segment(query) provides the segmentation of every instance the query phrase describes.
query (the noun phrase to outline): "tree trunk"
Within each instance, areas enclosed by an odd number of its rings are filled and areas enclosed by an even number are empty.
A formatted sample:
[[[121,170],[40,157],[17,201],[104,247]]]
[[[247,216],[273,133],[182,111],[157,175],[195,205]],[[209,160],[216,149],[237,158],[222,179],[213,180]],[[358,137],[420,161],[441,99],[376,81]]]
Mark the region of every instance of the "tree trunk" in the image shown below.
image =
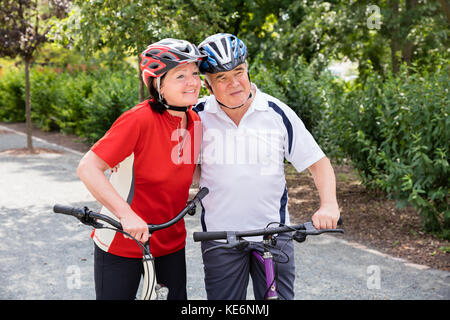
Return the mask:
[[[412,41],[408,40],[404,43],[402,51],[402,61],[407,63],[409,69],[411,66],[413,49],[414,47]]]
[[[392,70],[394,74],[397,74],[399,70],[399,63],[398,59],[397,52],[399,48],[397,41],[395,39],[391,39],[391,56],[392,66]]]
[[[447,1],[449,0],[440,0],[440,3],[443,10],[446,16],[447,20],[447,24],[450,24],[450,6]]]
[[[138,68],[139,86],[139,102],[141,102],[145,100],[146,96],[146,86],[143,81],[142,76],[141,70],[140,67],[140,59],[138,55]]]
[[[398,36],[400,27],[396,22],[392,26],[390,40],[391,56],[392,70],[394,74],[397,74],[399,70],[399,60],[397,55],[397,51],[400,49]],[[393,14],[393,16],[395,19],[398,17],[399,11],[399,5],[398,1],[393,1],[390,3]]]
[[[30,152],[34,152],[33,144],[32,139],[32,132],[31,111],[31,107],[30,88],[30,84],[29,73],[31,61],[29,59],[25,59],[25,78],[26,84],[25,88],[26,118],[26,126],[27,144],[27,148],[28,148]]]
[[[417,1],[415,0],[406,0],[406,10],[405,14],[407,18],[403,20],[403,24],[402,27],[409,32],[406,33],[408,34],[411,29],[411,27],[413,23],[410,17],[414,16],[413,11],[416,9],[417,5]],[[402,62],[406,62],[408,67],[408,72],[411,66],[412,58],[412,57],[414,46],[411,40],[405,39],[404,39],[402,51]]]

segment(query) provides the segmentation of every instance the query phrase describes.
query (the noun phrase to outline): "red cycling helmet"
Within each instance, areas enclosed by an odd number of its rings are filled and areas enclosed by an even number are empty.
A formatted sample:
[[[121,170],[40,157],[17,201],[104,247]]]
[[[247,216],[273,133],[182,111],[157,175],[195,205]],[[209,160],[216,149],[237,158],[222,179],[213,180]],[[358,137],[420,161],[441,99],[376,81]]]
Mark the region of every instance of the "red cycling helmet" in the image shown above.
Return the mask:
[[[147,81],[148,77],[152,77],[156,78],[160,77],[169,70],[186,63],[195,62],[199,65],[206,56],[201,54],[196,46],[188,41],[168,38],[150,45],[140,54],[141,60],[140,66],[144,83],[148,86]]]

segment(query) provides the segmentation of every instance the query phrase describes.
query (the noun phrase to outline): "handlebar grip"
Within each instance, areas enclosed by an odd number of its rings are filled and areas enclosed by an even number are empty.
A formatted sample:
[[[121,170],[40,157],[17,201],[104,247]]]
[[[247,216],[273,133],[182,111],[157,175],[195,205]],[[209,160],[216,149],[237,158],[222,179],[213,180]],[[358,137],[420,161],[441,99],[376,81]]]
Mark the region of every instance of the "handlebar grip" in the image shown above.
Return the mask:
[[[219,231],[215,232],[213,231],[211,232],[194,232],[193,234],[193,238],[195,242],[201,241],[214,240],[223,239],[227,239],[227,232],[223,231]]]
[[[53,211],[56,213],[64,214],[74,216],[78,218],[80,218],[84,217],[85,213],[84,209],[83,208],[79,208],[63,205],[59,204],[55,204],[53,208]]]
[[[206,187],[201,188],[200,190],[195,197],[196,198],[200,200],[204,198],[209,192],[209,189]]]

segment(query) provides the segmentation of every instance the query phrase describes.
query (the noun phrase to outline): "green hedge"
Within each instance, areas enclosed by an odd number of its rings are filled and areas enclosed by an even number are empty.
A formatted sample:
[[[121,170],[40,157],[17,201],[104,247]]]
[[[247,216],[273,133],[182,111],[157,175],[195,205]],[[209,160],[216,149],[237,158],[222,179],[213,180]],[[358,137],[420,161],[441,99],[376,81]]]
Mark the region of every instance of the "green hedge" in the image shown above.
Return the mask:
[[[335,91],[328,94],[326,101],[329,115],[326,119],[326,124],[330,129],[326,134],[326,139],[338,145],[342,153],[351,159],[355,167],[359,170],[363,183],[369,188],[382,190],[399,201],[400,207],[409,204],[415,207],[421,215],[425,230],[436,233],[445,238],[450,239],[449,166],[450,118],[449,79],[448,70],[442,68],[433,74],[421,73],[410,74],[404,69],[397,75],[383,79],[375,74],[368,77],[365,84],[352,88],[334,87]]]
[[[285,63],[290,65],[289,72],[282,72],[278,66],[265,65],[260,61],[260,57],[257,57],[250,67],[251,80],[263,91],[279,99],[290,106],[301,118],[307,128],[315,135],[315,130],[322,116],[323,106],[322,88],[325,86],[324,77],[316,79],[313,71],[301,57],[295,60],[287,61]]]
[[[123,112],[138,103],[138,90],[139,82],[134,71],[118,71],[114,72],[98,71],[91,73],[58,73],[50,69],[32,70],[30,78],[31,86],[32,120],[37,126],[46,131],[61,131],[65,133],[72,133],[86,139],[87,142],[92,143],[99,139],[109,128],[115,119]],[[0,86],[0,121],[15,122],[25,122],[25,103],[24,76],[22,71],[19,72],[7,72],[2,76]]]
[[[24,96],[25,92],[25,76],[23,72],[10,72],[4,74],[0,79],[0,120],[8,122],[25,122],[25,100]]]

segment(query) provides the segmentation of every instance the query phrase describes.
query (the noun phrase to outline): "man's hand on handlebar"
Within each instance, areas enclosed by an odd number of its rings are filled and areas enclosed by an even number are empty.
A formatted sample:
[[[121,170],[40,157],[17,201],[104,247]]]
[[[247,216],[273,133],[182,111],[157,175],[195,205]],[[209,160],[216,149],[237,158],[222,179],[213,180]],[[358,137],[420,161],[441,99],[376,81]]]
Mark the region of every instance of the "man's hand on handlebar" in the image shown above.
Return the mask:
[[[312,216],[312,221],[315,228],[319,230],[322,229],[336,229],[338,220],[339,220],[340,214],[339,208],[337,203],[335,204],[323,204],[316,213]]]

